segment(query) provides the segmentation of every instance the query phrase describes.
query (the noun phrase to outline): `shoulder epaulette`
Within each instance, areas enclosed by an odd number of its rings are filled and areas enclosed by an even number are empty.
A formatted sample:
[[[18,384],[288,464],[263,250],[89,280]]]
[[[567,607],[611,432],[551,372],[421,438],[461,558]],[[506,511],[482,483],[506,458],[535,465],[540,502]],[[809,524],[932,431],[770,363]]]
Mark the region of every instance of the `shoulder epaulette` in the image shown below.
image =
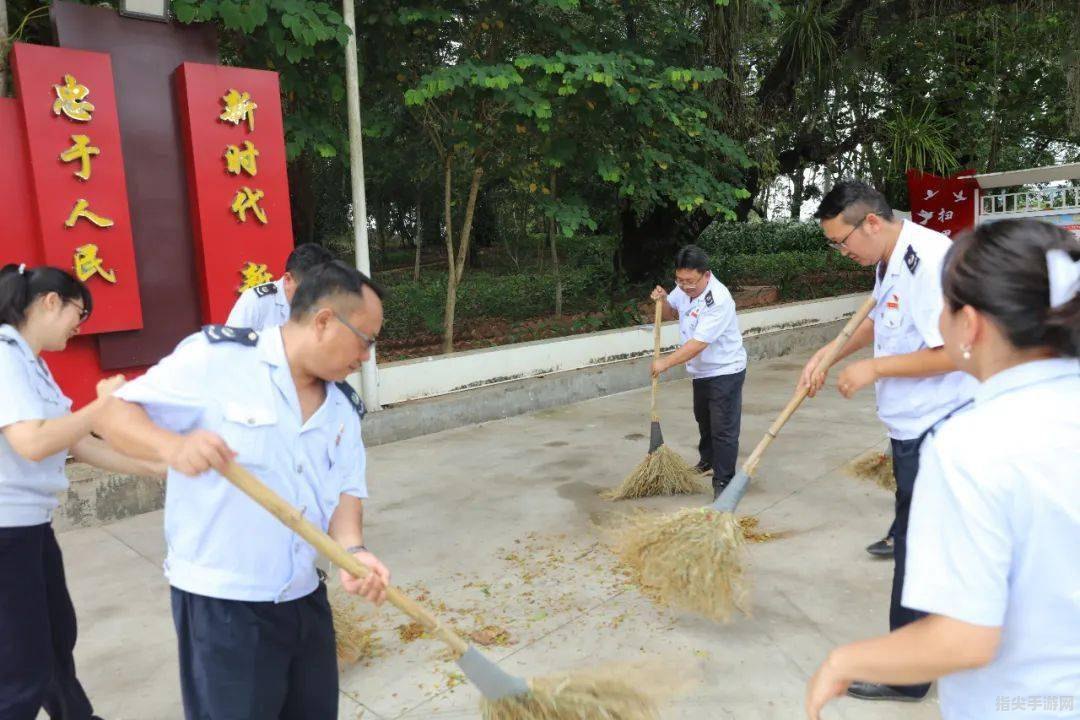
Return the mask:
[[[903,258],[906,265],[910,272],[914,275],[921,261],[918,255],[912,246],[909,246]]]
[[[257,297],[261,298],[263,297],[275,295],[278,291],[277,285],[272,282],[268,282],[254,287],[253,289]]]
[[[215,344],[225,342],[237,343],[248,347],[252,347],[256,346],[258,339],[258,335],[254,330],[247,328],[232,327],[224,325],[207,325],[202,328],[202,332],[210,343]]]
[[[348,400],[362,421],[366,413],[366,408],[360,396],[352,386],[343,381],[335,383]]]

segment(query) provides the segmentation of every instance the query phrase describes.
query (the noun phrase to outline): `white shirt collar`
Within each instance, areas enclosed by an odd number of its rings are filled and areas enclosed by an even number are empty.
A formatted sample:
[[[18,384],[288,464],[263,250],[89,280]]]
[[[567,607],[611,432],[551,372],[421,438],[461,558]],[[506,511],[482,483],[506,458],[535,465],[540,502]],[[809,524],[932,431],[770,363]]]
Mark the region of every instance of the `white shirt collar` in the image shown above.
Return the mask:
[[[1080,358],[1054,358],[1027,362],[1004,370],[989,378],[978,386],[974,395],[975,403],[983,403],[1013,390],[1040,382],[1071,376],[1080,376]]]

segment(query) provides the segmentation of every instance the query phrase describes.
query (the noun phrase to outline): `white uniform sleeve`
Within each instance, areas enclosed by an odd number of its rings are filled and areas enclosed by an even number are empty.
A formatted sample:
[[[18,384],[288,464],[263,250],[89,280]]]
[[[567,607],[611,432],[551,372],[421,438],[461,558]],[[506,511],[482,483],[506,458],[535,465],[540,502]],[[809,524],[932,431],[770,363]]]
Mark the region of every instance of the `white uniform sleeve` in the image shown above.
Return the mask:
[[[180,344],[175,351],[150,369],[146,374],[127,383],[115,393],[120,399],[141,405],[155,423],[171,431],[183,433],[193,429],[208,404],[208,380],[210,361],[207,344],[198,336],[191,336]]]
[[[736,311],[734,300],[727,291],[711,291],[715,297],[712,305],[705,304],[700,306],[701,310],[698,321],[692,339],[707,344],[712,344],[720,338],[735,319]]]
[[[366,481],[366,450],[363,445],[358,423],[354,441],[348,444],[348,454],[343,467],[345,473],[342,479],[342,485],[341,492],[362,499],[368,498],[368,491]]]
[[[261,330],[262,326],[259,322],[259,309],[258,304],[259,298],[252,287],[241,294],[230,313],[225,324],[232,327],[240,327]]]
[[[955,462],[956,452],[946,453],[933,436],[927,439],[921,456],[920,469],[914,489],[907,540],[908,548],[902,602],[904,606],[982,626],[998,627],[1003,624],[1008,602],[1008,581],[1013,543],[1006,509],[1010,502],[1000,487],[981,476],[985,474],[970,467],[969,461],[962,468]]]
[[[684,310],[685,302],[687,298],[686,294],[677,286],[668,293],[667,300],[669,305],[681,316]]]
[[[933,263],[919,269],[913,283],[915,287],[910,300],[913,322],[921,337],[929,348],[943,347],[944,342],[939,329],[939,321],[944,305],[944,301],[941,284],[941,263]]]
[[[32,386],[31,379],[26,371],[26,359],[22,356],[20,351],[4,342],[0,342],[0,377],[3,381],[0,385],[0,429],[22,421],[44,419],[46,415],[42,399]]]

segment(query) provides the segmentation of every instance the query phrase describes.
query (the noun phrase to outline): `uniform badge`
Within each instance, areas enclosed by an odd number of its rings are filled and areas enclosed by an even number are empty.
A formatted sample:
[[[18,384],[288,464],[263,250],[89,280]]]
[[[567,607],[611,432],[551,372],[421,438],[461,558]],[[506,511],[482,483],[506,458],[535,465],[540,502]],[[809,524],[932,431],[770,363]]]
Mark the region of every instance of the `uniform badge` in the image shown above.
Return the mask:
[[[705,298],[705,302],[707,307],[712,307],[714,304],[714,300],[712,291],[711,290],[706,293]]]
[[[335,383],[336,385],[349,401],[360,418],[362,420],[366,414],[366,408],[362,400],[359,395],[348,383],[343,381]]]
[[[222,325],[207,325],[202,328],[202,332],[209,342],[213,344],[225,342],[237,343],[249,347],[253,347],[257,344],[258,338],[258,334],[249,328],[239,328]]]
[[[345,430],[345,425],[343,422],[339,427],[339,429],[334,442],[335,447],[339,447]]]
[[[921,261],[913,247],[909,245],[903,259],[910,272],[914,275]]]
[[[4,342],[10,345],[15,345],[18,343],[15,339],[5,335],[0,335],[0,341]]]
[[[275,295],[278,291],[277,285],[272,282],[256,286],[253,288],[256,296],[260,298]]]

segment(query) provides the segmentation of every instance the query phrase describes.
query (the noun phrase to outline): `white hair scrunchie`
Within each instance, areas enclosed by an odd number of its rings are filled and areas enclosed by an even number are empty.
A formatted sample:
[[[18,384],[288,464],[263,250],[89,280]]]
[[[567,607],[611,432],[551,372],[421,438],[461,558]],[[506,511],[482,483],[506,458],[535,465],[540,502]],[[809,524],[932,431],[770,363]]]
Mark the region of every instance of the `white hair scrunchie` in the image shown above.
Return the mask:
[[[1076,296],[1080,287],[1080,260],[1074,261],[1066,250],[1053,249],[1046,252],[1049,284],[1050,308],[1057,308],[1063,306]]]
[[[21,263],[18,268],[18,274],[20,275],[24,275],[26,270],[26,265],[25,263]]]

